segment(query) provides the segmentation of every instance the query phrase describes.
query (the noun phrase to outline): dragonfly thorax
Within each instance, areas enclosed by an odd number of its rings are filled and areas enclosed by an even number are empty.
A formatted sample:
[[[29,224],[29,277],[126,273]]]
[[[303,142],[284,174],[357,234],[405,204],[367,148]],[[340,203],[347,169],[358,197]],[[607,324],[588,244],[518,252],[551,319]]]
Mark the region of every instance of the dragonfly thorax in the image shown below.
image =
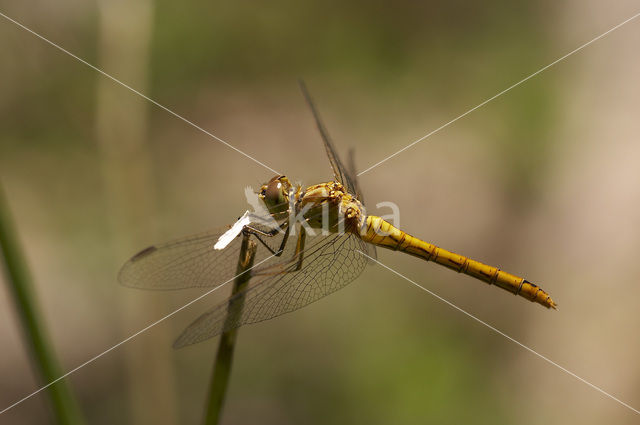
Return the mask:
[[[313,228],[324,229],[334,232],[344,231],[349,232],[355,232],[363,226],[366,217],[362,204],[356,197],[349,193],[341,183],[333,181],[310,186],[303,191],[298,198],[296,208],[299,212],[306,209],[304,216],[308,224]]]

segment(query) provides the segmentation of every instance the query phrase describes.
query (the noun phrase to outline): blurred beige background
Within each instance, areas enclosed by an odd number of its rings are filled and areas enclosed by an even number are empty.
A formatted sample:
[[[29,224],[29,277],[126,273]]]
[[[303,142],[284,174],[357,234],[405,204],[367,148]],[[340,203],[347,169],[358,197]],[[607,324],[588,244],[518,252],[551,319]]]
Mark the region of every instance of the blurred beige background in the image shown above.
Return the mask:
[[[121,2],[0,2],[0,10],[266,164],[309,185],[332,177],[318,134],[295,81],[304,77],[342,154],[353,146],[360,170],[366,168],[638,12],[637,2],[482,2],[349,2]],[[540,283],[560,305],[554,313],[460,275],[393,252],[378,252],[379,260],[634,407],[640,407],[638,312],[640,227],[639,149],[640,65],[640,21],[632,22],[361,177],[369,208],[382,201],[393,201],[401,207],[401,225],[407,232]],[[201,294],[201,290],[159,293],[132,290],[116,284],[117,270],[131,254],[148,245],[232,222],[246,209],[243,188],[268,180],[272,173],[2,18],[0,27],[0,173],[35,280],[41,310],[64,369],[71,369]],[[600,424],[638,422],[635,413],[378,266],[369,269],[351,286],[301,311],[241,329],[224,419],[227,424],[440,423]],[[223,295],[215,293],[73,374],[69,379],[89,423],[199,423],[216,340],[174,352],[169,345],[180,330]],[[3,284],[0,288],[0,405],[9,405],[40,386],[32,372],[10,297]],[[34,397],[0,417],[2,423],[46,423],[50,418],[44,396]]]

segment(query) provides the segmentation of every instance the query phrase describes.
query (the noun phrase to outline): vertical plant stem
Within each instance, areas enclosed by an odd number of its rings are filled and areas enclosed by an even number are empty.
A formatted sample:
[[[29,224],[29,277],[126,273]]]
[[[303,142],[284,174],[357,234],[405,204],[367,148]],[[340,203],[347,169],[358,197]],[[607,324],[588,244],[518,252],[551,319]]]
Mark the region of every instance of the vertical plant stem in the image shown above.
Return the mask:
[[[205,425],[215,425],[219,423],[227,389],[230,375],[235,344],[238,330],[237,328],[222,333],[211,377],[204,421]],[[233,298],[245,289],[251,277],[249,270],[253,265],[256,251],[256,243],[251,240],[249,235],[244,235],[237,268],[237,277],[234,282],[232,293],[232,298],[229,303],[226,322],[231,323],[239,319],[242,312],[244,301],[244,295]]]
[[[158,187],[154,178],[154,164],[152,154],[149,103],[116,86],[108,78],[97,78],[96,83],[95,134],[102,170],[106,216],[109,229],[113,258],[113,271],[117,270],[130,253],[156,239],[154,222],[151,218],[156,216]],[[143,93],[148,92],[150,71],[149,63],[154,30],[155,0],[98,0],[97,5],[97,65]],[[157,425],[172,425],[178,423],[179,396],[176,392],[175,377],[171,350],[157,350],[150,356],[148,345],[171,346],[172,331],[147,335],[147,344],[133,344],[125,350],[123,363],[126,385],[122,395],[127,404],[122,410],[131,424],[150,423]],[[132,323],[142,323],[150,317],[162,315],[166,308],[163,301],[136,297],[130,290],[117,291],[115,314],[116,323],[127,333]]]
[[[44,326],[39,316],[34,293],[30,276],[15,233],[13,224],[1,184],[0,187],[0,261],[5,269],[6,281],[13,297],[16,309],[22,324],[24,339],[28,346],[32,359],[33,366],[43,383],[47,384],[62,375],[61,371],[49,342]],[[65,380],[61,380],[46,390],[50,400],[57,424],[80,424],[84,423],[78,406]]]

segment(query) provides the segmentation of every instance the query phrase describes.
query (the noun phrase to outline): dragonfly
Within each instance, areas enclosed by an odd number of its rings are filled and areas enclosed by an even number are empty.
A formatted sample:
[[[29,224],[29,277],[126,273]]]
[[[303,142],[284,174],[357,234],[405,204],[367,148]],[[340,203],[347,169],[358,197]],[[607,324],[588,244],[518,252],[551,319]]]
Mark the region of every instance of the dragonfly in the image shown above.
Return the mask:
[[[145,289],[168,290],[198,287],[214,287],[235,279],[243,238],[251,238],[256,244],[254,266],[245,273],[250,273],[248,283],[242,290],[208,310],[187,327],[173,344],[178,348],[201,342],[244,325],[260,322],[297,310],[342,288],[356,279],[369,264],[376,262],[376,247],[398,251],[435,263],[520,296],[554,310],[557,305],[543,289],[526,279],[444,249],[406,233],[380,217],[366,214],[351,151],[346,165],[340,158],[306,87],[301,83],[302,91],[319,131],[334,177],[332,181],[306,187],[292,183],[285,175],[276,175],[263,185],[257,194],[263,214],[247,213],[232,226],[208,231],[144,249],[127,261],[119,272],[119,282],[126,286]],[[242,300],[242,309],[230,315],[232,306],[236,300]]]

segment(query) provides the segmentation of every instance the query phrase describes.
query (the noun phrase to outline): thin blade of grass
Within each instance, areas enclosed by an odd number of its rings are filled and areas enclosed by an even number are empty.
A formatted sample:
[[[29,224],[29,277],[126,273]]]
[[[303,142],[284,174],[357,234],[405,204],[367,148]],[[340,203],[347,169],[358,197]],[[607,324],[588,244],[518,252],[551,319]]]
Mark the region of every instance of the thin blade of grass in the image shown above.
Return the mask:
[[[215,425],[219,423],[228,385],[238,328],[221,334],[217,353],[211,377],[204,421],[204,425]],[[245,235],[243,239],[237,269],[237,277],[234,282],[232,296],[242,291],[246,286],[251,276],[250,272],[245,272],[253,266],[257,244],[249,239],[249,235]],[[242,296],[229,303],[226,321],[232,321],[241,314],[244,301]]]
[[[1,183],[0,185],[0,260],[5,271],[6,278],[22,327],[23,335],[32,358],[32,364],[42,382],[46,384],[56,379],[62,375],[61,371],[48,338],[43,322],[39,313],[31,278],[16,235],[14,231],[15,227],[11,217]],[[65,380],[60,380],[46,390],[57,423],[73,425],[84,423],[80,410]]]

